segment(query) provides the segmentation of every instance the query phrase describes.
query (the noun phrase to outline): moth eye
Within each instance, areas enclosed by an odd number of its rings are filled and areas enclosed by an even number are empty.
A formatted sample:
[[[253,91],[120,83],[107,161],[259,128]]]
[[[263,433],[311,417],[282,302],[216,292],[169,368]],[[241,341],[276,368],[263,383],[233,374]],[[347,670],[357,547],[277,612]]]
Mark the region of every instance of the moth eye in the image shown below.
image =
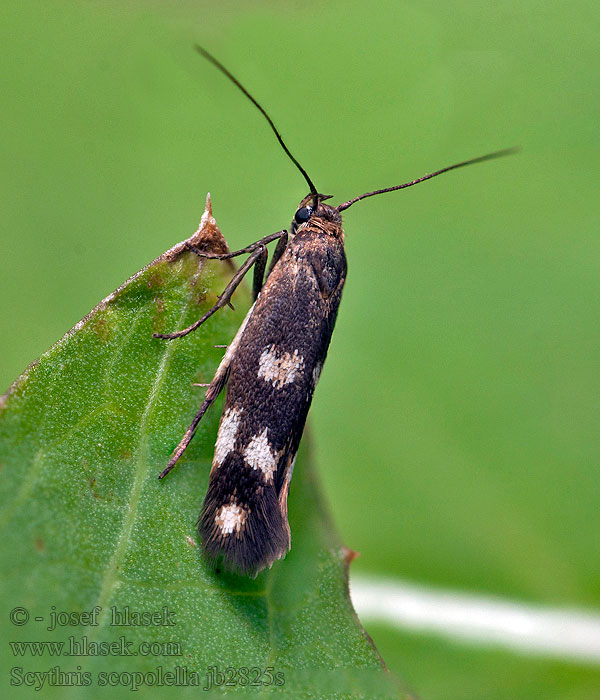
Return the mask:
[[[309,220],[312,213],[312,207],[302,207],[296,211],[295,215],[295,219],[296,223],[300,224],[304,223]]]

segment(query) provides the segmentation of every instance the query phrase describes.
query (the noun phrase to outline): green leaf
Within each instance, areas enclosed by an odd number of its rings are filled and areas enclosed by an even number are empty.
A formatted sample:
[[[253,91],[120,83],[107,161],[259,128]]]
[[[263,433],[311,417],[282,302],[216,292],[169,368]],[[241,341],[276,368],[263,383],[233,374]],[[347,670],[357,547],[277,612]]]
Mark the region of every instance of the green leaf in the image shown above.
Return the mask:
[[[287,557],[253,579],[217,572],[204,562],[196,537],[195,521],[206,489],[219,415],[219,405],[204,418],[195,437],[178,466],[162,483],[157,478],[202,400],[204,390],[192,382],[209,382],[224,350],[213,347],[231,340],[251,300],[244,289],[234,295],[235,311],[222,309],[200,330],[176,341],[152,339],[152,332],[168,332],[188,326],[212,305],[232,274],[232,264],[200,260],[181,243],[157,259],[116,290],[20,376],[3,398],[0,419],[0,526],[2,530],[3,639],[12,642],[2,670],[14,687],[36,689],[40,683],[45,697],[97,697],[102,682],[117,684],[106,692],[129,694],[135,685],[147,693],[178,682],[177,693],[183,697],[199,694],[194,680],[205,686],[209,667],[238,669],[214,680],[233,680],[227,689],[259,695],[282,690],[297,697],[399,697],[403,695],[356,618],[348,594],[346,555],[325,513],[305,445],[291,487],[289,514],[294,543]],[[211,215],[208,199],[202,226],[190,241],[213,250],[226,245]],[[112,610],[155,613],[156,619],[142,619],[143,625],[116,626]],[[24,641],[65,643],[59,658],[14,644]],[[246,686],[252,681],[269,682],[268,667],[284,685]],[[66,672],[80,670],[68,689],[54,667]],[[9,610],[21,607],[30,616],[24,625],[22,611],[11,621]],[[101,656],[101,642],[117,643]],[[53,669],[48,676],[23,675]],[[140,643],[157,643],[147,653]],[[89,620],[70,614],[90,612]],[[64,655],[78,649],[80,656]]]

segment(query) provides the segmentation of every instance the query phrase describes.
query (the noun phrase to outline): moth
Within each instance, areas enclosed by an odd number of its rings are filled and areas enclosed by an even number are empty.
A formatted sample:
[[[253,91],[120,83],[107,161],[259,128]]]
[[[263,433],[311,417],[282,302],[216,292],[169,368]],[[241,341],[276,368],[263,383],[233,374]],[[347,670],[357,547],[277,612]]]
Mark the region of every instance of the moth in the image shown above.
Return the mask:
[[[189,245],[198,256],[223,260],[249,254],[215,305],[190,327],[170,334],[153,334],[157,338],[172,340],[194,331],[218,310],[229,304],[234,291],[248,271],[254,266],[254,303],[228,348],[206,392],[204,401],[159,479],[165,477],[183,454],[204,414],[227,385],[227,392],[217,437],[208,488],[197,524],[203,548],[209,559],[221,561],[226,568],[252,577],[288,552],[292,541],[287,516],[287,498],[298,449],[313,395],[327,354],[347,274],[341,213],[357,202],[368,197],[409,187],[451,170],[512,153],[516,149],[505,149],[455,164],[403,184],[362,194],[334,207],[324,202],[332,197],[319,193],[306,171],[292,155],[267,112],[218,60],[200,46],[194,48],[232,81],[263,114],[285,153],[304,177],[310,193],[298,204],[290,228],[273,233],[239,250],[224,254],[205,253]],[[266,277],[267,244],[277,242]]]

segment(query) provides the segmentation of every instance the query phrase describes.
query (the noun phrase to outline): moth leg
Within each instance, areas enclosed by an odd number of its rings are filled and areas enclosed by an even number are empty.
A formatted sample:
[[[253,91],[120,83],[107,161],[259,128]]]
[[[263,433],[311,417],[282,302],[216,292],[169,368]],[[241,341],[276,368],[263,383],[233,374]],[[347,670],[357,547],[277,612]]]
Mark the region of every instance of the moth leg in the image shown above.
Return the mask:
[[[254,308],[253,304],[229,346],[211,382],[208,386],[205,398],[199,410],[173,453],[167,466],[161,473],[158,478],[162,479],[171,471],[189,444],[201,419],[223,389],[227,381],[231,362],[236,352],[243,332]]]
[[[263,246],[275,240],[282,238],[283,236],[287,236],[287,230],[283,230],[275,233],[270,234],[259,240],[249,245],[242,249],[233,252],[222,254],[203,252],[194,245],[186,241],[186,247],[200,257],[212,259],[226,260],[246,253],[250,253]]]
[[[267,248],[263,246],[260,257],[259,257],[254,266],[253,281],[253,299],[255,301],[262,288],[264,280],[264,276],[268,255]]]
[[[163,479],[173,468],[187,447],[192,438],[199,423],[203,416],[219,394],[225,382],[222,381],[215,384],[211,383],[207,391],[206,396],[199,410],[173,454],[167,466],[159,475],[158,479]],[[218,377],[215,374],[215,379]]]
[[[240,267],[232,279],[218,299],[217,303],[210,309],[199,319],[189,327],[171,334],[165,334],[153,333],[153,338],[166,339],[172,339],[184,336],[196,329],[222,307],[229,304],[232,294],[239,285],[245,275],[249,270],[263,255],[264,245],[261,244],[261,247],[256,249]]]
[[[288,241],[288,236],[287,231],[284,231],[282,236],[279,239],[271,260],[271,262],[268,270],[267,277],[270,275],[275,265],[283,253],[287,245]]]

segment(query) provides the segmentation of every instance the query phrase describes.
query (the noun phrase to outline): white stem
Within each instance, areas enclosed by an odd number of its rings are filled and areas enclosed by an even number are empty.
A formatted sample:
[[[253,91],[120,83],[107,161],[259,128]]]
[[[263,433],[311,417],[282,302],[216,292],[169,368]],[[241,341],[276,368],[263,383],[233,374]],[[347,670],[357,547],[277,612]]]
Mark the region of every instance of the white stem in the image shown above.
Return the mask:
[[[363,622],[375,621],[405,629],[436,634],[472,644],[497,645],[521,652],[581,661],[600,665],[600,613],[575,609],[536,606],[500,598],[422,587],[396,580],[353,577],[351,581],[351,596],[358,614]]]

